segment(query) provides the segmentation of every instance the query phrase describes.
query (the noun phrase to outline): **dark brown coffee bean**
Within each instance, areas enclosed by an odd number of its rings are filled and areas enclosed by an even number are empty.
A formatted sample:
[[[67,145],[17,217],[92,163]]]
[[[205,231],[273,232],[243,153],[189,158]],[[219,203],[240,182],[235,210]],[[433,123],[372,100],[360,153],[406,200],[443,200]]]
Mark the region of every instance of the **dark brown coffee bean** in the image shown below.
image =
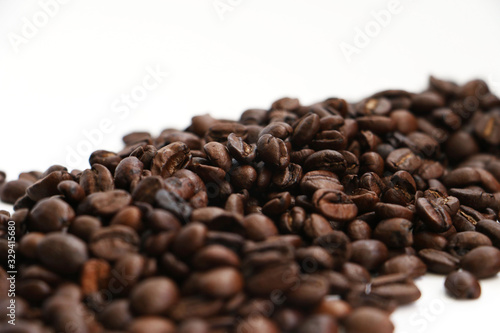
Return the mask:
[[[305,174],[302,178],[300,183],[300,187],[301,191],[309,195],[313,195],[315,191],[319,189],[323,189],[327,190],[329,189],[343,191],[344,189],[337,176],[333,173],[329,171],[321,170],[316,171],[311,171]]]
[[[114,181],[113,176],[109,170],[104,165],[98,164],[93,164],[91,169],[84,170],[80,176],[79,183],[84,190],[87,195],[97,192],[104,192],[109,191],[114,189]],[[113,167],[116,168],[116,166]]]
[[[274,174],[272,180],[273,184],[280,190],[287,190],[292,188],[299,184],[302,177],[302,168],[299,164],[290,163],[286,169],[278,171]]]
[[[57,198],[48,198],[40,201],[34,206],[29,215],[29,227],[30,231],[39,231],[45,233],[62,230],[65,227],[69,226],[75,217],[75,213],[71,206],[62,200]]]
[[[273,221],[264,215],[260,214],[251,214],[246,216],[243,223],[246,231],[246,236],[250,239],[256,241],[261,241],[278,234],[278,230]]]
[[[407,148],[401,148],[395,150],[389,154],[386,161],[386,165],[390,171],[395,171],[402,170],[406,171],[410,173],[414,173],[422,164],[422,160],[409,149]]]
[[[158,150],[158,151],[152,162],[151,169],[152,174],[161,176],[162,178],[166,178],[172,175],[177,171],[186,167],[191,159],[191,155],[190,150],[187,145],[181,142],[173,142],[162,148]]]
[[[297,328],[294,332],[301,333],[315,332],[320,333],[338,333],[339,331],[337,320],[333,316],[326,314],[316,314],[318,315],[313,315],[304,320]]]
[[[333,231],[331,226],[329,222],[321,215],[317,214],[312,214],[304,220],[303,225],[303,231],[309,238],[314,239],[320,236],[324,235]]]
[[[38,201],[44,198],[59,194],[57,186],[61,181],[67,180],[71,180],[74,178],[68,172],[64,171],[54,171],[30,186],[26,190],[26,192],[31,199],[35,201]]]
[[[172,252],[181,258],[186,258],[192,255],[204,246],[206,240],[207,234],[207,227],[200,223],[191,223],[183,228],[177,235],[172,245]]]
[[[409,246],[413,245],[413,236],[411,231],[412,225],[411,221],[405,219],[399,218],[394,218],[392,219],[384,220],[380,222],[375,228],[373,233],[373,237],[381,241],[389,247],[398,248]]]
[[[111,216],[123,208],[130,204],[132,199],[131,195],[127,192],[122,190],[112,190],[114,191],[100,192],[92,193],[85,198],[79,205],[77,210],[78,214],[86,214],[98,216]]]
[[[96,151],[95,151],[90,155],[89,162],[90,165],[99,164],[104,166],[111,172],[109,173],[114,173],[116,167],[119,163],[121,159],[116,153],[104,150],[98,150]]]
[[[371,280],[371,276],[369,271],[364,267],[360,265],[351,262],[347,262],[342,265],[341,272],[346,279],[352,283],[361,284],[366,284]]]
[[[342,132],[335,130],[329,130],[327,131],[322,131],[316,134],[316,135],[312,140],[308,146],[317,151],[330,149],[337,150],[342,150],[346,149],[348,144],[348,140]]]
[[[115,183],[115,188],[120,189],[130,190],[134,188],[140,180],[144,166],[143,163],[136,157],[133,156],[125,158],[120,162],[116,168],[114,175]]]
[[[479,183],[481,179],[479,173],[473,168],[468,167],[459,168],[455,169],[448,173],[443,177],[443,182],[446,186],[451,187],[462,187],[476,183]]]
[[[378,202],[374,208],[375,212],[380,219],[402,218],[408,220],[413,220],[414,212],[408,208],[397,204],[386,203]]]
[[[121,257],[138,251],[139,243],[139,238],[136,232],[132,228],[122,225],[114,225],[97,230],[92,234],[89,247],[91,251],[96,257],[112,261],[118,260]]]
[[[304,168],[306,171],[317,170],[324,170],[329,171],[333,173],[340,174],[345,171],[347,166],[346,161],[342,154],[334,150],[330,150],[321,150],[314,153],[307,158],[304,163]]]
[[[414,248],[418,250],[425,249],[444,250],[446,247],[448,242],[446,238],[442,236],[435,233],[429,232],[421,232],[414,234]]]
[[[419,299],[421,295],[421,292],[413,282],[409,282],[407,283],[390,283],[371,287],[370,294],[379,297],[383,299],[387,299],[396,301],[400,305],[404,305],[412,303]]]
[[[145,280],[139,283],[132,291],[130,297],[130,304],[133,311],[138,314],[145,315],[163,315],[179,300],[179,291],[175,283],[170,279],[163,277],[153,277]]]
[[[264,316],[260,315],[255,315],[255,314],[245,319],[241,320],[236,327],[235,332],[253,332],[272,333],[276,333],[280,332],[280,331],[276,323]]]
[[[252,166],[248,165],[241,165],[243,166],[238,166],[231,170],[231,184],[236,188],[234,189],[240,190],[244,189],[249,190],[253,187],[258,177],[257,172]]]
[[[371,238],[372,230],[369,224],[362,220],[353,220],[347,224],[346,231],[346,233],[352,241],[358,240],[369,239]]]
[[[126,330],[129,326],[133,318],[132,314],[131,314],[129,309],[130,305],[128,300],[124,299],[119,299],[112,302],[105,307],[102,312],[98,314],[99,320],[107,330]]]
[[[449,214],[442,206],[437,205],[432,201],[425,198],[419,198],[416,203],[417,213],[426,225],[429,228],[433,231],[438,232],[443,232],[447,231],[451,227],[453,223]]]
[[[453,225],[458,232],[467,231],[474,231],[477,224],[480,220],[485,219],[484,215],[473,209],[473,208],[461,205],[457,213],[453,218]]]
[[[77,273],[88,258],[87,248],[85,243],[76,237],[68,234],[56,233],[50,233],[41,240],[38,244],[38,258],[46,267],[60,274],[72,274]]]
[[[491,246],[492,244],[491,240],[488,237],[481,233],[473,231],[463,231],[465,232],[460,232],[453,235],[448,239],[448,243],[447,248],[449,252],[453,255],[457,257],[462,257],[467,254],[471,250],[480,246]]]
[[[377,269],[381,265],[382,265],[387,258],[388,252],[387,248],[385,244],[377,240],[360,240],[352,242],[352,252],[351,261],[359,264],[367,269],[371,271]]]
[[[190,214],[191,216],[192,209],[188,202],[174,192],[167,191],[166,189],[161,189],[156,192],[155,199],[158,206],[170,212],[182,221],[188,221]]]
[[[227,172],[231,169],[232,164],[231,157],[226,147],[222,144],[218,142],[210,142],[205,145],[203,149],[206,154],[208,159],[216,166],[222,169]]]
[[[10,181],[2,185],[0,191],[0,199],[4,202],[9,204],[13,204],[20,198],[25,195],[27,188],[31,186],[33,183],[32,181],[21,179],[18,180]]]
[[[450,274],[446,277],[445,283],[445,287],[448,294],[455,298],[460,299],[475,299],[479,298],[481,293],[481,289],[480,285],[475,276],[470,273],[466,271],[461,271],[459,272],[454,272]]]
[[[320,117],[313,113],[304,116],[298,121],[294,128],[293,134],[291,138],[292,143],[300,147],[305,145],[309,143],[314,137],[320,128]]]
[[[446,252],[433,249],[424,249],[418,252],[418,254],[422,261],[426,264],[429,271],[434,273],[441,274],[447,274],[454,271],[458,269],[460,261],[461,260]]]
[[[475,275],[478,279],[482,279],[494,276],[500,271],[500,251],[494,247],[490,246],[480,246],[468,252],[461,260],[461,267]]]
[[[449,194],[455,197],[459,200],[461,204],[471,207],[477,210],[483,210],[487,208],[492,208],[498,212],[499,205],[496,199],[493,194],[469,189],[459,189],[453,188],[449,190]]]
[[[259,139],[257,146],[257,151],[260,157],[264,162],[270,166],[275,168],[282,169],[286,168],[290,162],[290,156],[287,148],[285,144],[280,138],[274,137],[270,134],[263,134]]]
[[[410,112],[408,110],[401,109],[395,110],[391,112],[390,117],[395,123],[395,129],[399,132],[403,134],[408,134],[417,130],[418,126],[416,117]]]
[[[404,255],[399,255],[388,260],[384,263],[381,270],[383,274],[388,274],[405,273],[408,277],[415,278],[423,275],[426,273],[427,269],[426,265],[415,255],[411,255],[403,254]]]
[[[233,251],[225,246],[213,244],[205,247],[200,250],[193,256],[192,261],[192,268],[199,270],[207,270],[214,267],[225,266],[240,267],[240,260],[237,254]]]
[[[285,291],[294,286],[299,280],[299,266],[295,263],[288,263],[284,264],[280,264],[267,267],[253,275],[246,278],[246,283],[245,285],[248,292],[254,295],[266,297],[270,295],[273,291],[278,290]]]
[[[359,307],[361,308],[354,309],[350,315],[349,314],[345,320],[346,333],[370,333],[374,332],[383,333],[390,333],[394,332],[394,326],[389,318],[389,314],[384,311],[375,308],[369,307]]]
[[[499,133],[500,123],[500,114],[497,109],[490,112],[479,117],[476,122],[474,128],[476,135],[487,143],[491,145],[496,145],[500,144],[500,137]]]
[[[274,137],[284,140],[286,139],[293,134],[293,128],[289,124],[282,122],[271,122],[270,124],[263,128],[261,132],[259,134],[259,138],[267,134],[271,135]]]
[[[484,219],[486,220],[480,220],[476,225],[476,231],[480,232],[488,236],[492,243],[494,247],[500,248],[500,223],[492,220],[488,220]]]
[[[76,236],[86,242],[88,242],[94,232],[101,228],[101,221],[93,216],[84,215],[80,215],[75,218],[72,224],[68,227],[68,232]]]
[[[358,212],[357,208],[353,201],[344,193],[337,190],[326,190],[320,189],[315,192],[312,198],[313,203],[316,209],[328,218],[341,222],[347,222],[355,218]]]

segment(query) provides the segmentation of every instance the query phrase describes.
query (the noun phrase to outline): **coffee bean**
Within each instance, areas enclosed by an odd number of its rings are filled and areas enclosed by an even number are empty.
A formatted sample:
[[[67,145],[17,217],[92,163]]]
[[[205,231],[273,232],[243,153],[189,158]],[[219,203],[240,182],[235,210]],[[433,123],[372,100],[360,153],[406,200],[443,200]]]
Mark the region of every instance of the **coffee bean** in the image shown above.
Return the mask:
[[[442,206],[437,205],[425,198],[419,198],[416,203],[417,213],[429,229],[436,232],[443,232],[447,231],[451,227],[453,223],[449,214]]]
[[[114,180],[112,175],[108,168],[103,165],[97,163],[92,165],[92,168],[84,170],[80,176],[79,183],[87,195],[97,192],[104,192],[109,191],[114,189]],[[114,170],[116,167],[114,165]]]
[[[447,248],[449,252],[453,255],[457,257],[462,257],[467,254],[471,250],[480,246],[491,246],[492,244],[491,240],[486,236],[481,233],[473,231],[463,231],[465,232],[460,232],[453,235],[448,239],[448,243]]]
[[[326,190],[320,189],[315,192],[312,198],[313,203],[316,209],[328,218],[342,222],[347,222],[355,218],[358,212],[358,209],[352,200],[343,192],[336,190]]]
[[[120,161],[114,173],[115,185],[117,189],[124,189],[126,190],[133,189],[141,179],[141,175],[144,167],[143,163],[136,157],[132,156],[131,157],[127,157]]]
[[[34,201],[38,201],[42,199],[60,193],[56,186],[62,181],[67,180],[71,180],[74,178],[68,172],[64,171],[54,171],[30,186],[26,190],[27,195]]]
[[[180,295],[177,287],[173,281],[164,277],[153,277],[145,280],[138,284],[132,291],[130,297],[130,304],[133,311],[138,314],[143,315],[161,315],[166,313],[178,300]]]
[[[338,333],[339,330],[337,320],[333,316],[326,314],[321,314],[317,315],[313,315],[308,318],[301,323],[297,328],[295,332],[300,333],[316,332],[319,333]]]
[[[400,218],[394,218],[392,219],[384,220],[380,222],[375,228],[373,233],[373,237],[381,241],[389,247],[399,248],[413,245],[413,236],[411,231],[412,223],[408,220]]]
[[[129,326],[133,319],[133,317],[129,309],[130,305],[128,300],[124,299],[120,299],[110,302],[112,303],[108,304],[98,316],[100,321],[106,329],[113,330],[126,330]]]
[[[349,238],[355,241],[356,240],[370,239],[371,238],[372,230],[368,223],[362,220],[353,220],[347,224],[346,230],[346,234],[350,237]]]
[[[0,191],[0,199],[4,202],[9,204],[13,204],[20,198],[25,195],[27,188],[34,184],[30,180],[19,179],[18,180],[10,181],[2,185]]]
[[[475,276],[470,273],[466,271],[460,271],[458,272],[454,272],[450,274],[446,277],[445,283],[445,287],[449,295],[455,298],[460,299],[478,299],[481,293],[481,289],[480,285]]]
[[[480,220],[476,225],[476,229],[477,231],[482,233],[487,236],[488,236],[492,243],[495,247],[500,248],[500,223],[497,222],[492,220],[488,220],[484,219],[486,220]]]
[[[290,156],[287,148],[284,142],[279,138],[275,137],[270,134],[263,134],[259,139],[257,146],[257,151],[260,157],[264,162],[270,166],[275,168],[282,169],[286,168],[290,162]]]
[[[434,273],[441,274],[447,274],[454,271],[458,269],[460,263],[460,259],[446,252],[434,249],[429,248],[418,251],[418,255],[426,265],[429,271]]]
[[[37,249],[39,261],[48,268],[60,274],[72,274],[77,273],[88,258],[87,248],[84,242],[72,235],[59,233],[49,233],[38,244]]]
[[[329,171],[333,173],[340,174],[345,171],[347,166],[346,161],[342,154],[334,150],[321,150],[312,154],[305,160],[304,164],[304,168],[306,171],[317,170],[324,170]]]
[[[189,162],[191,158],[190,150],[187,145],[181,142],[173,142],[162,148],[158,150],[156,155],[153,159],[151,167],[151,171],[152,175],[158,175],[164,178],[169,177],[177,171],[186,167]]]
[[[75,217],[75,213],[71,206],[62,200],[57,198],[47,198],[40,201],[32,208],[29,217],[29,226],[30,230],[46,233],[54,231],[60,231],[65,227],[69,226]]]
[[[79,214],[85,214],[97,216],[111,216],[125,207],[131,203],[132,199],[131,195],[127,192],[123,190],[114,190],[110,191],[104,192],[99,192],[93,193],[89,195],[82,201],[78,207],[77,212]]]
[[[96,257],[105,259],[110,261],[114,261],[128,254],[137,252],[139,247],[139,238],[136,232],[132,228],[122,225],[112,225],[112,226],[101,228],[94,232],[91,237],[89,246],[91,251]]]
[[[390,333],[394,332],[394,326],[390,320],[389,315],[384,311],[375,308],[367,307],[359,307],[361,308],[354,309],[351,314],[346,317],[345,322],[346,333],[369,333],[373,332],[384,333]]]
[[[236,269],[232,267],[222,267],[216,268],[204,272],[194,273],[186,283],[187,284],[193,284],[193,291],[200,293],[208,297],[215,298],[222,298],[226,299],[232,297],[238,293],[243,289],[243,278],[240,272]]]
[[[494,276],[500,271],[500,251],[494,247],[490,246],[480,246],[468,252],[461,260],[461,267],[465,270],[469,271],[479,279],[482,279]]]
[[[382,265],[387,258],[388,252],[387,248],[385,244],[377,240],[358,240],[353,242],[352,243],[352,254],[351,261],[359,264],[367,269],[371,271],[377,269],[381,265]]]
[[[415,278],[426,274],[427,268],[423,261],[418,258],[417,256],[413,255],[402,254],[392,258],[386,261],[383,265],[381,270],[383,274],[388,274],[405,273],[409,277]]]
[[[409,149],[407,148],[401,148],[395,150],[388,155],[386,162],[386,166],[392,171],[404,170],[410,173],[414,173],[422,164],[422,160]]]
[[[429,232],[421,232],[414,234],[414,246],[417,250],[424,249],[444,250],[446,247],[448,242],[446,238],[442,236],[435,233]]]

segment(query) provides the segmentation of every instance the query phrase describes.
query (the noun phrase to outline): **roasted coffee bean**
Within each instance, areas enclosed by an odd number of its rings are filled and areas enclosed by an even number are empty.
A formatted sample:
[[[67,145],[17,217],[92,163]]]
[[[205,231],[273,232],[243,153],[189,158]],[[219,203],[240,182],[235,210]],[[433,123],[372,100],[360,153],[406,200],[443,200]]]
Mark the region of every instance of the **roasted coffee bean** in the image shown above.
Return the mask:
[[[398,248],[409,246],[413,245],[413,236],[411,231],[412,225],[411,221],[405,219],[399,218],[394,218],[381,221],[375,228],[373,232],[373,237],[381,241],[389,247]]]
[[[152,175],[158,175],[164,178],[169,177],[177,171],[186,167],[191,159],[191,155],[190,150],[187,145],[181,142],[174,142],[163,147],[157,151],[157,153],[152,162],[151,169]]]
[[[113,225],[111,226],[99,229],[92,234],[89,246],[92,253],[97,257],[111,261],[115,261],[128,254],[137,252],[139,247],[139,238],[136,232],[132,228],[122,225]]]
[[[334,150],[327,150],[318,151],[312,154],[305,160],[304,164],[304,168],[306,171],[317,170],[324,170],[332,172],[332,173],[341,174],[345,171],[347,166],[346,161],[342,154]]]
[[[467,206],[461,205],[457,213],[453,218],[453,225],[458,232],[467,231],[474,231],[476,226],[479,221],[485,219],[485,216],[480,213],[472,208]]]
[[[203,149],[206,154],[208,159],[216,166],[222,169],[227,172],[231,169],[232,163],[231,157],[226,147],[222,144],[218,142],[210,142],[205,145]]]
[[[278,230],[273,221],[264,215],[260,214],[251,214],[246,216],[243,222],[244,227],[246,232],[246,236],[250,239],[256,241],[261,241],[278,234]]]
[[[74,178],[68,172],[64,171],[54,171],[30,186],[26,190],[27,195],[34,201],[38,201],[44,198],[59,194],[59,190],[57,189],[57,185],[62,181],[67,180],[71,180]]]
[[[243,277],[239,271],[232,267],[219,267],[221,268],[216,268],[203,272],[199,272],[192,274],[186,282],[186,285],[192,285],[190,291],[212,298],[221,298],[225,299],[233,297],[243,289]]]
[[[446,247],[448,242],[446,238],[441,235],[435,233],[429,232],[420,232],[413,235],[414,240],[414,244],[413,245],[416,250],[425,249],[444,250]]]
[[[28,180],[22,179],[17,179],[19,180],[10,181],[6,183],[1,185],[0,192],[0,199],[4,202],[9,204],[13,204],[20,198],[25,195],[27,188],[31,186],[33,182]]]
[[[418,255],[426,265],[429,271],[434,273],[441,274],[447,274],[454,271],[458,269],[460,263],[460,259],[446,252],[434,249],[429,248],[418,251]]]
[[[395,110],[391,112],[390,117],[394,122],[395,129],[399,132],[403,134],[408,134],[413,132],[418,129],[417,119],[412,113],[407,110],[399,109],[400,110]]]
[[[38,244],[37,249],[39,261],[48,268],[60,274],[73,274],[79,271],[88,258],[88,251],[85,243],[76,237],[68,234],[56,233],[50,233],[43,238]]]
[[[448,240],[447,250],[453,255],[457,257],[462,257],[467,254],[471,250],[480,246],[491,246],[492,244],[491,240],[488,237],[481,233],[473,231],[466,231],[453,234]]]
[[[387,246],[383,243],[377,240],[358,240],[353,242],[352,243],[352,252],[351,261],[359,264],[367,269],[371,271],[376,269],[386,261],[388,253]]]
[[[445,283],[445,287],[448,294],[455,298],[460,299],[478,299],[481,293],[481,289],[480,285],[475,276],[470,273],[466,271],[461,271],[459,272],[454,272],[450,274],[446,277]]]
[[[132,199],[131,195],[127,192],[123,190],[113,190],[111,191],[103,192],[99,192],[93,193],[87,196],[79,205],[77,210],[78,214],[85,214],[97,216],[104,216],[106,217],[114,215],[117,212],[131,203]]]
[[[408,220],[413,220],[414,212],[408,208],[397,204],[385,203],[380,202],[375,205],[374,209],[376,214],[378,218],[383,219],[400,218]]]
[[[427,269],[426,265],[417,256],[413,255],[402,254],[392,258],[386,261],[382,266],[381,270],[383,274],[393,274],[402,273],[407,274],[408,277],[415,278],[423,275],[426,273]]]
[[[374,332],[383,333],[390,333],[394,332],[394,326],[389,318],[389,314],[384,311],[375,308],[369,307],[359,307],[361,308],[354,309],[351,314],[346,317],[345,322],[346,333],[370,333]]]
[[[444,208],[443,206],[438,205],[431,201],[425,198],[419,198],[416,203],[417,213],[418,215],[430,230],[437,232],[444,232],[448,230],[452,226],[453,222],[448,212]]]
[[[353,241],[357,240],[370,239],[372,234],[372,230],[369,224],[362,220],[354,220],[350,222],[349,222],[346,227],[346,233],[349,237]]]
[[[482,279],[494,276],[500,271],[500,250],[494,247],[490,246],[480,246],[468,252],[461,260],[461,267],[465,270],[469,271],[479,279]]]
[[[338,324],[336,318],[328,314],[319,314],[317,315],[313,315],[306,319],[296,328],[295,332],[300,333],[316,332],[319,333],[338,333],[339,331]]]
[[[342,265],[341,273],[346,279],[352,283],[365,284],[369,282],[371,278],[370,272],[364,267],[355,263],[347,262]]]
[[[101,221],[93,216],[85,215],[78,215],[73,221],[69,227],[68,232],[76,236],[86,242],[88,242],[94,232],[101,228]]]
[[[284,142],[280,139],[269,134],[263,134],[259,139],[257,146],[257,151],[261,159],[268,165],[279,169],[283,169],[287,167],[290,162],[290,156],[287,148]]]
[[[114,175],[115,183],[115,187],[118,189],[123,189],[127,190],[135,188],[135,187],[140,180],[144,166],[143,164],[137,157],[131,156],[132,157],[127,157],[120,161],[120,162],[116,168]]]
[[[410,173],[414,173],[422,164],[422,160],[409,149],[407,148],[401,148],[395,150],[388,155],[386,162],[386,166],[392,171],[404,170]]]
[[[207,227],[200,223],[196,223],[192,222],[181,230],[176,236],[174,241],[172,245],[172,252],[178,256],[182,258],[186,258],[192,255],[204,246],[206,240],[207,234]]]
[[[49,198],[39,201],[32,209],[29,216],[29,229],[33,231],[39,231],[45,233],[62,230],[65,227],[69,226],[75,217],[75,213],[71,206],[59,198]]]
[[[108,304],[98,316],[99,320],[107,330],[126,330],[129,326],[133,319],[133,317],[129,309],[130,305],[128,300],[124,299],[119,299],[112,302]]]
[[[493,194],[480,191],[473,190],[467,189],[457,189],[453,188],[449,190],[449,194],[455,197],[459,200],[461,204],[471,207],[477,210],[483,210],[487,208],[494,208],[497,212],[499,208],[499,204]]]
[[[320,189],[330,190],[328,189],[343,191],[344,189],[337,176],[333,173],[329,171],[321,170],[316,171],[311,171],[305,174],[302,178],[300,184],[300,189],[305,193],[311,195],[317,190]]]
[[[421,295],[420,291],[415,284],[411,282],[412,283],[392,283],[375,286],[372,285],[370,292],[371,295],[379,297],[383,299],[394,300],[400,305],[404,305],[412,303],[419,299]]]
[[[476,231],[480,232],[487,236],[488,236],[492,243],[494,247],[500,248],[500,223],[492,220],[488,220],[484,219],[486,220],[480,220],[476,225]]]
[[[104,165],[98,164],[93,164],[91,169],[84,170],[80,176],[79,183],[84,190],[87,195],[97,192],[104,192],[109,191],[114,189],[114,181],[112,173]],[[114,165],[114,170],[116,167]]]
[[[177,285],[171,280],[164,277],[154,277],[142,281],[131,291],[130,298],[130,304],[133,312],[142,315],[164,315],[178,300],[180,295]]]
[[[313,203],[316,209],[328,218],[341,222],[347,222],[355,218],[358,212],[358,208],[350,198],[343,192],[336,190],[326,190],[320,189],[315,192],[312,198]]]
[[[213,244],[205,247],[200,250],[193,256],[192,261],[192,265],[194,269],[201,270],[206,270],[215,267],[223,266],[240,267],[240,260],[237,254],[233,251],[225,246]]]
[[[302,117],[297,123],[294,127],[293,135],[291,137],[291,142],[300,147],[305,145],[309,143],[314,137],[320,128],[320,117],[316,114],[312,113]]]

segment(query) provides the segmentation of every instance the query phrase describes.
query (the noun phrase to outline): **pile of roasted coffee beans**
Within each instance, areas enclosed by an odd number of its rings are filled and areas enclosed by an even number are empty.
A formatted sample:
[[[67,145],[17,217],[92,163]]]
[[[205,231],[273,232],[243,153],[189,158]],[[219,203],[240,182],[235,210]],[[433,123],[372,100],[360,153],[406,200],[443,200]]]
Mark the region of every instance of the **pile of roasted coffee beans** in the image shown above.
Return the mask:
[[[268,109],[247,109],[238,121],[218,120],[208,115],[195,116],[187,130],[166,129],[157,136],[138,131],[124,137],[125,148],[121,152],[96,151],[89,157],[90,168],[82,171],[55,165],[44,172],[22,173],[17,180],[7,182],[1,173],[1,200],[14,204],[14,213],[0,212],[0,277],[0,332],[126,332],[142,333],[291,332],[338,332],[341,326],[348,333],[394,332],[389,314],[397,307],[416,301],[421,295],[413,280],[428,272],[447,275],[444,285],[449,295],[462,300],[480,297],[479,279],[494,277],[500,271],[500,157],[500,101],[480,79],[461,85],[431,77],[429,88],[421,94],[389,89],[352,104],[335,97],[307,107],[290,97],[278,100]],[[18,274],[16,285],[17,324],[14,328],[6,323],[7,221],[15,221]]]

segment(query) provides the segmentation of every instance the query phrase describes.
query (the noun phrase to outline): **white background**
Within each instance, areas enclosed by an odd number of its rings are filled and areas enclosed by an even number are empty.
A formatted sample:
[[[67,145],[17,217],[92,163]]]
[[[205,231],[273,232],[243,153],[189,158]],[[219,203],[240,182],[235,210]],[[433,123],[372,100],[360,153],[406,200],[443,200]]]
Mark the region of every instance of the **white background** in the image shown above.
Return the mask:
[[[369,27],[374,18],[372,12],[388,8],[389,1],[208,0],[194,1],[65,0],[44,23],[41,5],[37,1],[0,0],[0,167],[13,180],[20,171],[43,170],[54,163],[68,165],[68,152],[88,143],[83,131],[95,133],[103,119],[110,119],[113,130],[103,136],[92,148],[121,149],[120,136],[132,130],[148,130],[155,134],[167,127],[184,128],[193,115],[209,112],[216,117],[237,118],[242,111],[251,107],[268,107],[274,99],[284,96],[299,97],[304,104],[335,96],[355,100],[380,89],[401,88],[415,91],[425,89],[429,74],[464,82],[477,76],[487,81],[495,92],[500,93],[500,1],[427,0],[401,1],[398,12],[348,62],[338,46],[344,43],[353,45],[358,29]],[[431,332],[498,332],[497,322],[500,288],[498,278],[483,282],[483,297],[477,302],[452,302],[444,295],[442,277],[427,277],[419,281],[424,296],[416,304],[397,311],[394,316],[398,333]],[[113,103],[142,83],[149,67],[168,71],[169,76],[126,116],[114,112]],[[222,14],[213,6],[219,2],[231,8]],[[87,159],[83,159],[71,167],[87,168]],[[28,36],[27,21],[38,25]]]

